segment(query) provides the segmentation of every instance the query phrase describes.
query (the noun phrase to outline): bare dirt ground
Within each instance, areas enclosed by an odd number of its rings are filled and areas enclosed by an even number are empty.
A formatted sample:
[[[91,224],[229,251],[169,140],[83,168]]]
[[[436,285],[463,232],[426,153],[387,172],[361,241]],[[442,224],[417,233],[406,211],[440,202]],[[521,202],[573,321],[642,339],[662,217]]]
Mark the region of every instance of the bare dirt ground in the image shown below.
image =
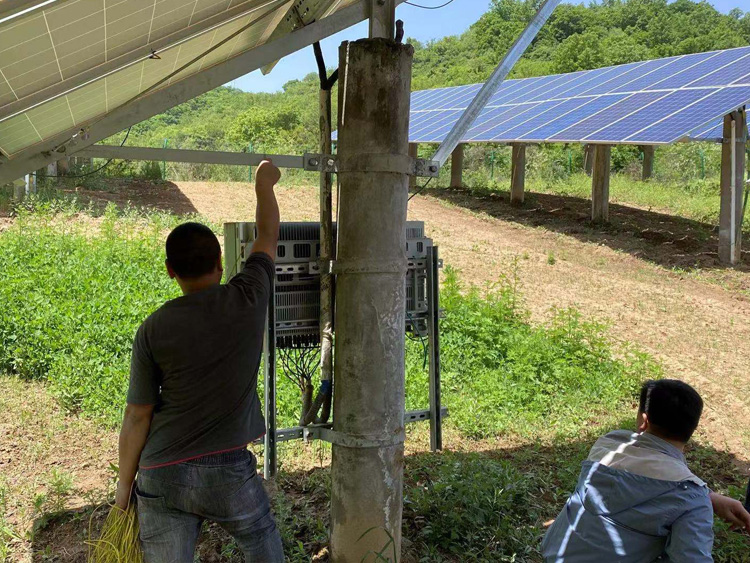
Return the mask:
[[[446,264],[459,270],[463,282],[482,285],[496,281],[517,263],[525,300],[537,322],[545,322],[552,307],[574,306],[595,319],[610,321],[612,336],[623,344],[630,343],[651,354],[663,365],[666,376],[684,379],[697,387],[707,402],[698,439],[727,455],[746,470],[750,467],[750,291],[750,274],[746,268],[725,269],[716,260],[716,234],[710,226],[646,210],[612,206],[612,226],[597,228],[587,222],[588,201],[532,194],[524,209],[511,208],[502,196],[475,196],[465,191],[437,190],[415,197],[409,204],[409,219],[425,221],[428,233],[438,245]],[[40,511],[55,501],[55,471],[73,475],[73,495],[64,505],[68,509],[88,505],[107,495],[108,463],[115,460],[116,433],[99,429],[95,424],[61,412],[40,385],[24,384],[0,376],[0,486],[11,490],[7,517],[16,529],[30,530]],[[198,213],[215,222],[253,220],[255,202],[251,185],[192,182],[143,183],[131,182],[107,192],[78,190],[78,196],[101,206],[110,201],[120,206],[133,205],[185,214]],[[317,220],[317,189],[306,187],[280,187],[278,193],[283,220]],[[80,527],[73,526],[70,539],[54,542],[70,550],[64,561],[84,560]],[[29,561],[35,546],[26,538],[13,539],[14,561]],[[472,447],[492,449],[494,444],[484,443]],[[423,447],[424,436],[410,447]],[[35,535],[41,546],[50,539]]]

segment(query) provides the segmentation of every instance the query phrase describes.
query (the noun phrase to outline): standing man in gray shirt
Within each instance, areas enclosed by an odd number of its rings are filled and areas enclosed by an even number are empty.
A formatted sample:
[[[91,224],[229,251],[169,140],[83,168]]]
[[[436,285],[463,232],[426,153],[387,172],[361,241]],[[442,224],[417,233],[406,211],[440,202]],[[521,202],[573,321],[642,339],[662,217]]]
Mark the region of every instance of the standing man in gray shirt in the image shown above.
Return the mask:
[[[166,266],[169,276],[177,281],[184,295],[164,304],[141,324],[134,339],[127,404],[119,442],[119,481],[115,504],[125,509],[135,489],[141,541],[147,563],[192,563],[202,521],[215,521],[234,537],[248,562],[280,563],[284,560],[281,541],[260,477],[256,474],[256,459],[246,446],[264,433],[264,422],[256,387],[267,309],[271,290],[280,220],[274,189],[281,172],[268,160],[258,166],[255,189],[257,197],[256,219],[257,236],[244,269],[227,284],[220,284],[223,272],[219,241],[210,229],[194,222],[180,225],[171,232],[166,241]]]

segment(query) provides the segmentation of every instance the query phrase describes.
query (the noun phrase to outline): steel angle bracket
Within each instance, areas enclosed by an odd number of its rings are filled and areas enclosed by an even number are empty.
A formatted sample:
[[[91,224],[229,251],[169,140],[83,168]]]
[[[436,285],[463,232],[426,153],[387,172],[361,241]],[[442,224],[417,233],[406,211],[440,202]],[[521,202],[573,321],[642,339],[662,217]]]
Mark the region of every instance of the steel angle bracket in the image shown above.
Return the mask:
[[[402,427],[399,432],[385,438],[362,435],[357,435],[336,431],[327,426],[310,426],[302,428],[303,438],[307,441],[317,439],[336,445],[353,448],[382,448],[402,445],[405,441],[405,431]]]
[[[395,173],[421,177],[438,177],[440,169],[438,162],[424,159],[415,159],[406,155],[396,154],[381,154],[369,153],[361,154],[342,160],[335,156],[312,153],[305,153],[304,158],[304,169],[308,171],[318,171],[330,173],[349,172],[364,172]]]

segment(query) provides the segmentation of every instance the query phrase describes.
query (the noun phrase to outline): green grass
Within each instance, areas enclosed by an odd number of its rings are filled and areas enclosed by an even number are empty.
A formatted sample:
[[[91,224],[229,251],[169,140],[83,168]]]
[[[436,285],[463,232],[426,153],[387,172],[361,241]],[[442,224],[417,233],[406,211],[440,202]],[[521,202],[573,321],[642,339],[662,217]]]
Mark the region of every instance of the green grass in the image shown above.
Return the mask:
[[[407,458],[404,532],[412,552],[423,561],[538,561],[538,546],[545,520],[554,517],[575,483],[580,463],[596,436],[611,428],[632,425],[632,403],[641,380],[662,375],[652,358],[628,346],[615,346],[607,335],[607,327],[573,309],[556,310],[544,326],[530,322],[515,262],[496,284],[482,289],[463,285],[454,271],[447,269],[440,300],[445,313],[442,323],[443,400],[451,413],[446,430],[460,437],[468,451],[439,454],[422,453]],[[181,219],[167,215],[118,214],[112,207],[100,219],[75,218],[75,207],[46,204],[21,209],[15,223],[0,235],[0,370],[22,378],[47,380],[51,391],[65,407],[115,426],[119,421],[125,398],[131,342],[137,325],[163,302],[179,292],[163,271],[163,242],[166,231]],[[327,468],[299,474],[290,469],[282,472],[275,507],[290,560],[302,562],[326,543],[329,476]],[[696,471],[712,478],[715,489],[740,495],[740,477],[726,455],[701,445],[691,453]],[[424,408],[427,403],[427,382],[422,341],[407,342],[407,408]],[[748,550],[747,540],[718,526],[717,561],[733,563]],[[295,424],[299,415],[299,391],[282,376],[279,380],[280,424]],[[39,499],[43,506],[65,496],[71,485],[63,474],[50,476],[49,498]],[[473,440],[502,437],[518,447],[471,453]],[[0,519],[0,554],[7,539]]]

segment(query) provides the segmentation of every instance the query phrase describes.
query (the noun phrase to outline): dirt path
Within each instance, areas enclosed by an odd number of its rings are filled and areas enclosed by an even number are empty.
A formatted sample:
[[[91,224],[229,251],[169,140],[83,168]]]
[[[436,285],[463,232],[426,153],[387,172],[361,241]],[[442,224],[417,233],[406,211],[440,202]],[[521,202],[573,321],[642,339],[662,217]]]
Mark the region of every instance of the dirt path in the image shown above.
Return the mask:
[[[445,263],[460,270],[462,279],[477,284],[495,281],[509,270],[517,258],[527,304],[539,322],[546,320],[552,307],[576,306],[586,315],[611,322],[613,336],[623,342],[629,342],[654,355],[663,364],[667,376],[684,379],[697,387],[706,398],[706,415],[699,433],[720,449],[726,449],[746,463],[750,463],[750,345],[750,300],[744,290],[750,286],[750,272],[707,269],[705,273],[691,274],[668,267],[670,256],[678,255],[684,264],[693,260],[685,249],[643,236],[640,247],[631,252],[633,233],[664,232],[664,223],[675,218],[644,211],[634,230],[590,232],[584,237],[549,228],[532,226],[493,217],[498,208],[510,208],[500,200],[487,209],[465,198],[456,204],[428,196],[418,196],[410,202],[409,219],[425,221],[428,234],[439,244]],[[180,182],[175,187],[195,211],[217,221],[253,220],[254,200],[249,185]],[[314,188],[280,188],[279,197],[284,220],[316,220],[318,205]],[[679,243],[687,238],[681,220],[675,219],[678,227],[666,226]],[[695,246],[696,262],[705,261],[704,248]],[[616,213],[613,221],[624,221]]]

